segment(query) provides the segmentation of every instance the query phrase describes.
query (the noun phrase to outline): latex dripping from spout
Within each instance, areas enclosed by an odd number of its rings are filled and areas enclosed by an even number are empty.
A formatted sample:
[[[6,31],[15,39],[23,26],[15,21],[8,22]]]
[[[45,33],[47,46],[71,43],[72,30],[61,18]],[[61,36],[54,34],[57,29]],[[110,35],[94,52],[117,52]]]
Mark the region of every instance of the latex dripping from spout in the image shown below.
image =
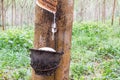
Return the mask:
[[[54,40],[55,34],[57,32],[56,21],[56,13],[52,13],[54,14],[54,19],[52,25],[52,40]]]
[[[56,18],[57,4],[57,0],[52,0],[54,1],[50,0],[37,0],[36,3],[38,6],[52,13],[53,13],[54,17],[51,27],[52,29],[51,28],[52,36],[52,40],[56,39],[55,38],[55,34],[57,31],[56,22]]]

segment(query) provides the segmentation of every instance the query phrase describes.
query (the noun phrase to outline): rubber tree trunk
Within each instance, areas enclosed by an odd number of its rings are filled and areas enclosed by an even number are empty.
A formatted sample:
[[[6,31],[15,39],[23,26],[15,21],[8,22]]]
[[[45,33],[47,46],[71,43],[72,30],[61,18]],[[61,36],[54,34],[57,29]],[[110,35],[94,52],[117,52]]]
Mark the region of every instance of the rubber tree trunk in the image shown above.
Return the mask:
[[[55,38],[53,41],[52,38],[51,27],[54,17],[55,16],[51,13],[47,11],[42,9],[36,5],[35,12],[35,27],[34,44],[34,48],[49,47],[51,47],[58,51],[64,51],[64,54],[60,63],[60,65],[56,72],[55,72],[53,76],[44,76],[36,75],[33,69],[32,74],[32,80],[69,80],[69,73],[70,61],[70,57],[71,41],[72,30],[73,16],[73,0],[58,0],[58,3],[56,17],[57,29],[57,33],[55,34]]]

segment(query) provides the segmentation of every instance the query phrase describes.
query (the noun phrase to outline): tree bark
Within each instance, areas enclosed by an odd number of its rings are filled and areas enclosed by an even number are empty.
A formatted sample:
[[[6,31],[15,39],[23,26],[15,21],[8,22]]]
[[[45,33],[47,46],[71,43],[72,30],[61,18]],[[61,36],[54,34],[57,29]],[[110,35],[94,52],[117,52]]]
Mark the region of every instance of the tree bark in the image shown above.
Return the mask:
[[[73,14],[73,0],[58,0],[58,3],[56,17],[57,29],[57,33],[55,34],[55,38],[53,41],[52,39],[51,26],[53,21],[53,17],[54,17],[52,13],[49,12],[42,9],[36,5],[35,12],[35,27],[34,44],[34,48],[48,47],[52,47],[53,48],[57,51],[64,51],[64,54],[60,63],[60,65],[56,72],[55,72],[53,76],[44,76],[36,75],[33,69],[32,74],[32,80],[69,80],[69,74],[70,58],[71,41],[72,30]]]
[[[117,0],[114,0],[113,9],[112,15],[111,24],[112,26],[114,23],[114,18],[116,5]]]

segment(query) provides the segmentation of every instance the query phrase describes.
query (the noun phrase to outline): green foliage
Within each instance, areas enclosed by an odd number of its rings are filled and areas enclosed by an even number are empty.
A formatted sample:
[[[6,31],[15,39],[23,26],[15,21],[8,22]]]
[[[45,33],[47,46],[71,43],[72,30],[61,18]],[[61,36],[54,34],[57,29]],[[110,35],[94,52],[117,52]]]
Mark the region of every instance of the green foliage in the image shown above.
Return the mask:
[[[74,80],[116,80],[120,78],[119,76],[120,72],[119,69],[120,65],[119,63],[120,53],[120,31],[119,27],[115,24],[114,26],[110,26],[109,24],[105,24],[93,22],[84,22],[80,23],[74,23],[72,41],[72,54],[71,75]]]
[[[74,80],[120,80],[120,55],[120,26],[119,28],[116,24],[113,26],[111,26],[107,24],[98,23],[94,22],[90,22],[76,23],[78,22],[74,23],[74,24],[72,36],[72,48],[71,59],[70,74],[70,78]],[[10,80],[29,80],[30,78],[31,73],[29,53],[28,49],[32,47],[33,47],[33,29],[27,30],[29,29],[22,30],[17,29],[13,30],[9,30],[2,32],[0,32],[0,74],[0,80],[5,80],[3,79]]]
[[[29,63],[30,65],[29,51],[28,53],[29,48],[32,48],[33,42],[33,30],[25,30],[27,29],[23,30],[16,29],[14,30],[8,30],[0,33],[0,57],[1,55],[0,60],[0,80],[2,79],[3,80],[29,80],[30,78],[30,74],[31,74],[30,70],[30,66]]]
[[[21,51],[21,48],[23,50],[24,49],[28,49],[32,47],[32,43],[33,41],[32,40],[33,36],[33,32],[29,30],[30,31],[21,30],[15,29],[17,30],[8,30],[4,32],[1,32],[0,35],[0,41],[1,45],[0,43],[0,49],[11,49],[9,50],[13,49],[11,50],[18,52],[16,51]]]
[[[79,63],[72,63],[71,66],[71,74],[73,75],[70,75],[74,78],[72,79],[79,80],[84,80],[86,78],[83,76],[88,75],[88,76],[93,73],[94,73],[94,69],[92,65],[88,65],[88,66],[78,62]]]
[[[3,79],[10,80],[30,80],[31,71],[29,69],[22,67],[21,68],[15,69],[13,69],[9,68],[0,70],[0,80],[5,80]]]
[[[0,57],[1,55],[0,60],[1,60],[0,63],[0,80],[2,79],[2,80],[6,79],[7,80],[21,80],[19,79],[25,80],[29,80],[31,72],[30,70],[30,66],[29,63],[30,65],[30,60],[29,56],[28,51],[23,50],[25,51],[15,52],[11,50],[0,50]]]

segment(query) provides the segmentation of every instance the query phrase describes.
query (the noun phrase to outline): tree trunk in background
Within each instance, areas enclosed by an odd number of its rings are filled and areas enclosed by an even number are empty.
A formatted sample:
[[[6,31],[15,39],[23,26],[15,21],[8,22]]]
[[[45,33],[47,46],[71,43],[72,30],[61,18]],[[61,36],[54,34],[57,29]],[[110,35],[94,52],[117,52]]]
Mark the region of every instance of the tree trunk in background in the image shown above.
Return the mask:
[[[99,20],[101,20],[101,6],[100,1],[98,5],[99,5],[98,8],[99,6],[99,11],[98,16],[99,14]]]
[[[14,24],[16,27],[16,22],[17,24],[16,19],[16,15],[17,17],[16,12],[16,0],[14,0],[14,6],[15,10],[14,8],[15,12],[15,17],[14,18],[15,22],[14,20]]]
[[[119,18],[119,26],[120,24],[120,16]]]
[[[40,76],[35,74],[34,70],[33,69],[32,76],[32,80],[69,80],[69,74],[70,60],[70,56],[71,42],[72,30],[73,14],[73,0],[58,0],[58,3],[56,17],[57,29],[58,29],[57,33],[55,35],[55,40],[52,40],[51,38],[52,34],[51,31],[51,27],[53,20],[53,14],[48,12],[49,11],[46,11],[37,6],[36,5],[35,12],[36,17],[35,22],[35,27],[34,44],[34,48],[48,47],[52,47],[53,48],[57,51],[64,51],[64,55],[63,56],[59,67],[53,76]]]
[[[4,16],[2,22],[3,20],[4,26],[3,30],[5,30],[6,27],[7,29],[8,21],[7,23],[7,18],[10,18],[8,17],[7,16],[7,12],[9,8],[10,4],[11,6],[11,1],[9,0],[7,0],[7,2],[3,2],[3,15]],[[4,6],[5,3],[7,4],[5,5]],[[5,0],[3,0],[3,1],[4,1]]]
[[[15,2],[16,1],[12,0],[12,27],[14,24],[14,6]]]
[[[21,14],[20,12],[21,17],[20,21],[21,27],[22,29],[23,21],[23,17],[24,11],[23,11],[26,3],[27,1],[28,0],[24,0],[20,2],[22,3],[20,5],[21,9]]]
[[[105,23],[106,15],[106,0],[104,0],[103,3],[102,16],[102,22]]]
[[[1,0],[0,1],[0,26],[1,28],[1,24],[2,20],[1,19],[2,9],[1,4],[2,6],[1,1]]]
[[[23,16],[23,8],[21,8],[21,20],[20,18],[21,28],[22,28]]]
[[[95,14],[94,19],[94,21],[98,21],[99,19],[98,20],[98,16],[99,10],[98,12],[99,8],[98,10],[99,7],[97,1],[96,1],[94,13]]]
[[[2,27],[3,31],[5,29],[4,20],[4,0],[1,0],[2,10],[2,25],[3,29]]]
[[[114,0],[113,8],[112,15],[111,25],[115,24],[114,23],[114,18],[116,5],[117,0]]]
[[[81,6],[79,14],[81,19],[79,20],[82,21],[83,21],[83,17],[84,11],[83,1],[80,1],[80,8]]]

